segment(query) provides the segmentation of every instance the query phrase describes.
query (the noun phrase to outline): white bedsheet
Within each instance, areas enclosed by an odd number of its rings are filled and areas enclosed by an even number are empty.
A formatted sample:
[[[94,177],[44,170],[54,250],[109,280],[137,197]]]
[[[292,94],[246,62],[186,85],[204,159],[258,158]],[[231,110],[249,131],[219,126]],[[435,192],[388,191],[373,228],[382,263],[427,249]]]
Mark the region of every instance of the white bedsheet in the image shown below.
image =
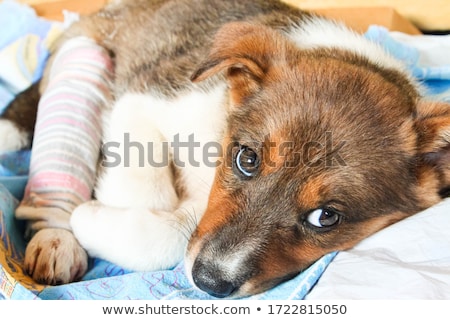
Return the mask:
[[[326,270],[317,284],[306,299],[450,299],[450,198],[431,208],[397,223],[368,238],[352,249],[338,254]]]
[[[446,199],[442,203],[387,228],[368,238],[352,249],[338,254],[306,298],[311,299],[450,299],[450,199]],[[373,26],[367,31],[366,36],[382,45],[392,54],[406,63],[416,77],[427,81],[428,93],[436,98],[450,103],[450,36],[431,36],[425,35],[413,36],[395,32],[388,32],[385,28]]]

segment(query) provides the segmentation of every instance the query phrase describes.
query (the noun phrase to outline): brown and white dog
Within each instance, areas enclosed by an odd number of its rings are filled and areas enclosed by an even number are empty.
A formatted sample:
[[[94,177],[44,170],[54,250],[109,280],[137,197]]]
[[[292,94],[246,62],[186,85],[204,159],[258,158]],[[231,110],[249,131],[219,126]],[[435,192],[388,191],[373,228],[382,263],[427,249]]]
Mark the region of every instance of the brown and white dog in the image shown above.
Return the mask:
[[[88,253],[135,270],[151,270],[173,266],[185,256],[187,273],[197,287],[216,297],[243,296],[258,293],[296,275],[326,253],[350,248],[374,232],[437,203],[450,193],[450,105],[428,101],[421,96],[419,87],[401,64],[378,47],[343,26],[273,0],[140,0],[114,2],[98,13],[83,18],[68,31],[66,37],[87,36],[111,52],[115,60],[116,77],[112,87],[115,99],[105,132],[105,141],[121,139],[126,133],[145,146],[152,142],[154,156],[163,158],[164,142],[173,147],[175,142],[194,142],[195,148],[169,149],[171,164],[164,167],[140,166],[136,160],[130,168],[121,165],[104,168],[99,175],[95,201],[81,205],[73,212],[71,223],[76,239]],[[33,120],[23,123],[10,116],[10,128],[21,138],[32,129]],[[79,245],[62,238],[60,261]],[[75,264],[55,263],[54,258],[40,257],[51,266],[69,269]],[[210,147],[220,141],[222,148],[211,153]],[[205,162],[205,151],[215,156]],[[32,269],[31,274],[39,280],[39,272]],[[76,280],[69,276],[59,280],[63,282]],[[27,255],[43,254],[34,250]],[[45,90],[45,77],[40,89]],[[10,106],[19,109],[19,102]]]

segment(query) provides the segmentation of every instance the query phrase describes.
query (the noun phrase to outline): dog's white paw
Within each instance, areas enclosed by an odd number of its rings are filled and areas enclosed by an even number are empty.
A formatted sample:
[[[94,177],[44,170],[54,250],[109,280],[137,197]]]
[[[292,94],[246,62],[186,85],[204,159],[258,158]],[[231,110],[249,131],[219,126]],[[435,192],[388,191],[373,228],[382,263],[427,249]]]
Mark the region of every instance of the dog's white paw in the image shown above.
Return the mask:
[[[146,208],[119,208],[106,206],[96,201],[91,201],[78,206],[71,215],[71,227],[76,237],[80,243],[92,257],[102,258],[129,270],[144,271],[162,270],[172,267],[182,260],[188,240],[187,228],[180,225],[177,218],[173,213],[165,212],[155,212]]]
[[[29,146],[29,138],[27,133],[19,129],[14,123],[9,120],[5,119],[0,119],[0,153],[7,152],[16,151],[24,148]]]
[[[88,262],[88,258],[87,254],[77,241],[71,231],[63,229],[49,229],[39,230],[31,239],[26,249],[24,265],[26,270],[36,282],[53,285],[68,283],[77,280],[83,276],[87,269]]]

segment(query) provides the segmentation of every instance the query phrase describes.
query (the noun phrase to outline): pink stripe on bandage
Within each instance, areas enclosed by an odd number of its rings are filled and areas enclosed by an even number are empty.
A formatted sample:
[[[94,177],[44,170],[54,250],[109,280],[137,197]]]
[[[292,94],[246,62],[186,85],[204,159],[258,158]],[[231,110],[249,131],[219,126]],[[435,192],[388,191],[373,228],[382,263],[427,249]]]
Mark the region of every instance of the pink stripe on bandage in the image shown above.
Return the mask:
[[[81,201],[86,201],[86,199],[90,199],[92,193],[92,189],[90,185],[86,185],[82,180],[75,176],[71,175],[66,172],[53,172],[45,171],[47,172],[37,173],[32,181],[29,185],[29,190],[38,190],[42,193],[56,192],[60,192],[60,190],[74,190],[73,194],[77,196]]]

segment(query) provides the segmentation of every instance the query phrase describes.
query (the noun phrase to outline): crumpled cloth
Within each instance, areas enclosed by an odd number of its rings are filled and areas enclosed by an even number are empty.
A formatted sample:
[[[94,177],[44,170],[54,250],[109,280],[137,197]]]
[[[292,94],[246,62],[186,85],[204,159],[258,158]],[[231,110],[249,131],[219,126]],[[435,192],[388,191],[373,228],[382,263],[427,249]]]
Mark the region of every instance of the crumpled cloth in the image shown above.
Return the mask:
[[[56,22],[52,22],[38,17],[32,8],[10,0],[0,2],[0,19],[2,27],[0,29],[0,113],[2,113],[7,104],[14,99],[15,95],[29,87],[33,83],[40,79],[44,66],[49,54],[50,47],[54,41],[61,33],[63,28],[61,24]]]
[[[378,26],[371,26],[364,36],[369,39],[383,46],[391,55],[404,62],[413,75],[421,82],[426,90],[424,94],[431,99],[450,102],[450,35],[409,35],[399,32],[389,32],[386,28]]]

